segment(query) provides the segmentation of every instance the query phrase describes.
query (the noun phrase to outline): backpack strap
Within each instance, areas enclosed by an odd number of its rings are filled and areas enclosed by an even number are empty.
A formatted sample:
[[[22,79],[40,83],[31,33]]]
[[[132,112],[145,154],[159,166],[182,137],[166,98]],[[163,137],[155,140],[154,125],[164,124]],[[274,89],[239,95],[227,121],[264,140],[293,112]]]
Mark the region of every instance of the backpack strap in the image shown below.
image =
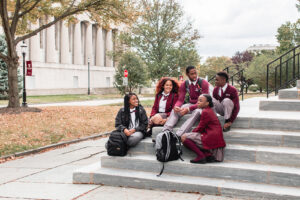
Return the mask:
[[[160,177],[162,174],[164,170],[164,161],[160,172],[157,176],[158,177]]]
[[[170,110],[172,110],[173,102],[174,97],[174,93],[172,93],[172,97],[170,106]]]
[[[198,80],[198,82],[197,82],[200,87],[200,89],[203,87],[201,87],[203,79],[199,77]]]
[[[190,93],[189,86],[189,80],[186,80],[185,83],[186,92]]]

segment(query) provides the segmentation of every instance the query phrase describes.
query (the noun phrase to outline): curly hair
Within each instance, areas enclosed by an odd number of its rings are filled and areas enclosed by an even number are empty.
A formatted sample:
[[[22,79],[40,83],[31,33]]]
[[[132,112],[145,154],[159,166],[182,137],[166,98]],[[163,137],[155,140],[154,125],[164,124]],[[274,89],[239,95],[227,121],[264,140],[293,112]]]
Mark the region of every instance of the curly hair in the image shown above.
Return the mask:
[[[172,83],[172,85],[173,87],[171,92],[179,94],[178,93],[179,89],[179,85],[178,81],[172,78],[168,77],[162,77],[158,82],[156,88],[156,94],[162,93],[164,90],[164,86],[167,81],[171,81]]]

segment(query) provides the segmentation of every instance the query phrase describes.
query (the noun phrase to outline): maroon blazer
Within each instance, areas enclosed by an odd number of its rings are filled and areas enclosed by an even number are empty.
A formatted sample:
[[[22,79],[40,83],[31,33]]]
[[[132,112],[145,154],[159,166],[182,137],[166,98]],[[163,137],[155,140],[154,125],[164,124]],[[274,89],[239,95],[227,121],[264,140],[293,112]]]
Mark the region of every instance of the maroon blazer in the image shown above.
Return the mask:
[[[215,87],[213,91],[213,97],[220,102],[221,102],[226,98],[227,98],[231,99],[234,104],[234,107],[230,118],[229,119],[230,122],[234,122],[234,121],[236,118],[240,109],[239,98],[238,92],[236,88],[228,84],[228,85],[222,97],[219,96],[219,87]]]
[[[209,94],[209,83],[205,80],[203,78],[201,85],[201,89],[199,88],[198,83],[194,86],[195,85],[191,84],[189,85],[190,95],[189,103],[194,104],[189,107],[190,111],[197,109],[197,105],[198,97],[202,94]],[[176,106],[180,107],[183,105],[187,91],[186,89],[185,82],[182,82],[179,89],[179,97],[177,103],[176,101]],[[198,82],[198,78],[197,81]]]
[[[222,127],[214,111],[209,107],[208,107],[204,109],[203,109],[201,114],[200,121],[198,125],[192,132],[196,132],[201,133],[201,138],[202,144],[204,149],[212,149],[221,148],[226,146],[226,144],[223,137]]]
[[[166,108],[165,113],[166,113],[168,117],[169,116],[178,98],[178,94],[176,93],[170,93],[167,100],[166,104]],[[158,94],[156,94],[154,104],[152,108],[152,110],[150,116],[151,117],[158,113],[159,111],[159,105],[160,99],[164,96],[160,93]],[[173,102],[172,99],[172,94],[174,94],[173,98]]]

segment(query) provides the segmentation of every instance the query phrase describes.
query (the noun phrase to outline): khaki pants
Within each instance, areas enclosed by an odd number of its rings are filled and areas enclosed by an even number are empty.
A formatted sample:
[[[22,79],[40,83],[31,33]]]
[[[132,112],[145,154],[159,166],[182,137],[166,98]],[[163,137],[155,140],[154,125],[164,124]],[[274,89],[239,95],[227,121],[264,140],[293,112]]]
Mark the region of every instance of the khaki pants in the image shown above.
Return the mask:
[[[219,115],[224,116],[225,121],[226,120],[230,118],[231,117],[234,106],[234,104],[231,99],[227,98],[226,98],[221,102],[213,98],[214,108],[216,113],[221,114]]]

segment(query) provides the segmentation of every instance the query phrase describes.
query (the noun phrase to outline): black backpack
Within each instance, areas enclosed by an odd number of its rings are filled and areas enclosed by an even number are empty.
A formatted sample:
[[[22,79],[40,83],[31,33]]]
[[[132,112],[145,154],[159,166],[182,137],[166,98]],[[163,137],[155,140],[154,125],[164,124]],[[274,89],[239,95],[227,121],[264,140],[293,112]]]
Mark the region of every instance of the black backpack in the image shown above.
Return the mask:
[[[122,132],[117,131],[113,131],[110,135],[108,141],[106,145],[107,150],[107,154],[111,156],[125,156],[127,153],[128,148],[127,143],[127,136]]]
[[[189,80],[186,80],[185,83],[185,87],[188,94],[190,93],[189,86]],[[197,83],[200,88],[201,91],[202,89],[202,87],[201,87],[203,79],[199,77],[197,81]]]
[[[156,155],[158,161],[163,162],[163,166],[159,175],[156,176],[161,176],[162,172],[163,174],[164,167],[164,163],[170,161],[176,160],[180,158],[183,162],[183,159],[181,158],[182,152],[181,141],[179,137],[174,133],[168,130],[166,130],[161,133],[159,133],[156,137],[155,143]],[[177,144],[178,142],[178,146]]]

